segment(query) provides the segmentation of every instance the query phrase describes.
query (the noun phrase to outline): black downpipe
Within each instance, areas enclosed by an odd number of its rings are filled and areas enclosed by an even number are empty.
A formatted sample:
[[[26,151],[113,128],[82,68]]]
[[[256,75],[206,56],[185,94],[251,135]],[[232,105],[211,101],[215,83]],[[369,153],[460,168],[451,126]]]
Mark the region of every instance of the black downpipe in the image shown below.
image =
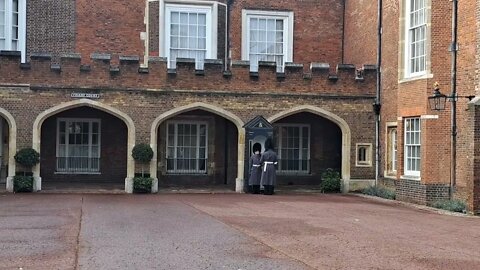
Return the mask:
[[[377,26],[377,65],[376,88],[376,97],[374,106],[376,126],[375,129],[375,139],[376,137],[375,150],[375,186],[377,186],[380,173],[380,129],[381,119],[380,115],[381,109],[381,92],[382,86],[381,82],[382,66],[382,44],[383,6],[383,0],[378,0]]]
[[[451,165],[450,194],[450,199],[452,199],[455,191],[456,185],[456,162],[457,128],[457,82],[457,57],[458,45],[457,41],[458,13],[458,0],[452,0],[452,43],[450,49],[452,54],[451,65],[451,83],[452,91],[451,95],[452,99],[451,126]]]

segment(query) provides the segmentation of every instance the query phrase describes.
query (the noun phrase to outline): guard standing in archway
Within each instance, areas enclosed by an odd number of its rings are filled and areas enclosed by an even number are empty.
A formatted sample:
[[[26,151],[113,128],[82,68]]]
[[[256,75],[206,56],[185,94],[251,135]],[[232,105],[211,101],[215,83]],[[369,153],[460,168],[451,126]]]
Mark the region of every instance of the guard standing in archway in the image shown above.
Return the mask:
[[[260,143],[255,143],[253,146],[253,153],[251,157],[250,158],[249,164],[250,169],[249,184],[251,193],[255,194],[259,194],[260,192],[260,183],[262,174],[261,161],[260,163],[261,155],[261,147]]]
[[[275,151],[274,153],[273,147],[273,143],[271,139],[272,138],[268,138],[265,143],[266,151],[262,155],[260,161],[262,165],[262,170],[261,183],[264,187],[264,195],[273,195],[274,191],[274,187],[276,183],[276,166],[278,162],[277,155]]]

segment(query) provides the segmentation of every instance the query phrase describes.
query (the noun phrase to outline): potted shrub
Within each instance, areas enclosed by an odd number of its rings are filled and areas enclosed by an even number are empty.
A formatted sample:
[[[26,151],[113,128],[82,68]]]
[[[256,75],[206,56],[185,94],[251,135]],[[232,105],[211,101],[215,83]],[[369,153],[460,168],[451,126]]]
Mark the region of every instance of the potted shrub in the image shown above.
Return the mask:
[[[32,167],[39,163],[40,159],[39,153],[35,150],[31,148],[24,148],[17,152],[14,158],[18,164],[22,165],[24,169],[28,169],[31,171]],[[24,170],[22,174],[14,176],[13,183],[14,181],[14,192],[32,192],[33,190],[34,179],[30,172],[27,172]]]
[[[145,171],[145,165],[149,163],[153,157],[153,151],[150,145],[142,143],[142,144],[135,145],[132,151],[132,156],[135,160],[141,164],[142,171],[141,176],[136,176],[133,180],[133,191],[136,193],[151,193],[153,179],[148,176],[146,176]]]
[[[335,169],[327,168],[321,175],[321,179],[322,181],[320,185],[322,192],[329,193],[335,193],[340,192],[341,188],[341,179],[340,174],[339,172],[334,170]]]

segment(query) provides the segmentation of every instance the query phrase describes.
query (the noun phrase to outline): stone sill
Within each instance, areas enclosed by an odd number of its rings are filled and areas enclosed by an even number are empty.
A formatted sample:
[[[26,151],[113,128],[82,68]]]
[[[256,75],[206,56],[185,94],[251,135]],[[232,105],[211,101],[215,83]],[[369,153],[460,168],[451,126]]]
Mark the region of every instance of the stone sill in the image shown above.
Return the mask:
[[[399,177],[401,178],[400,179],[408,180],[412,180],[421,181],[421,177],[419,176],[403,175]]]
[[[433,74],[429,73],[426,74],[417,76],[409,77],[404,78],[398,81],[399,84],[401,84],[414,81],[420,80],[433,78]]]

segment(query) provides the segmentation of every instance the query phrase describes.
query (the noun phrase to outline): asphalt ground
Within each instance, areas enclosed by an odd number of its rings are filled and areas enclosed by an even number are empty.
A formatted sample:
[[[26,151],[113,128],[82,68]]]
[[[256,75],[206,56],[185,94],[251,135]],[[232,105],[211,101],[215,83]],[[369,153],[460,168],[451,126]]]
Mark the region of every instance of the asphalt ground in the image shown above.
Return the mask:
[[[444,215],[395,203],[385,202],[353,196],[314,194],[269,196],[242,194],[159,194],[155,195],[95,194],[0,194],[0,269],[230,269],[464,269],[480,269],[480,218]]]

